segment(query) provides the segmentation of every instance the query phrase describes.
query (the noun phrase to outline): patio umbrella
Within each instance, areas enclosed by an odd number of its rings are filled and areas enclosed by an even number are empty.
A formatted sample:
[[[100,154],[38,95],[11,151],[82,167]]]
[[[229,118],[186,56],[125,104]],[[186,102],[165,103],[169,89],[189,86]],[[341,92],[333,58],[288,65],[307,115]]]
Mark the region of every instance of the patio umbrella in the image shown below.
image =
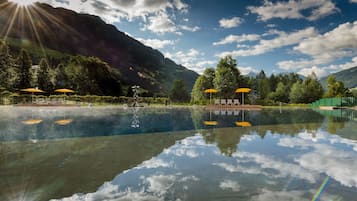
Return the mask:
[[[63,93],[65,95],[67,93],[73,93],[76,91],[69,89],[63,88],[61,89],[56,89],[55,92]],[[65,102],[65,97],[64,100]]]
[[[211,120],[212,118],[211,109],[210,111],[209,115],[210,113],[209,120],[208,121],[204,121],[204,124],[210,126],[214,126],[218,125],[218,122],[216,121]]]
[[[66,125],[72,123],[73,119],[63,119],[55,121],[56,124],[61,125]]]
[[[210,95],[210,105],[211,103],[211,99],[212,93],[216,93],[219,91],[215,89],[207,89],[203,91],[205,92],[203,93],[209,93]]]
[[[32,104],[33,103],[33,99],[34,93],[44,93],[44,91],[40,89],[36,88],[27,88],[25,89],[21,89],[20,91],[32,93],[31,100]]]
[[[73,119],[67,118],[66,117],[66,113],[64,110],[63,117],[64,118],[55,121],[54,123],[58,125],[64,126],[65,125],[69,124],[73,122]]]
[[[236,122],[236,126],[245,127],[250,127],[251,126],[250,122],[244,121],[244,110],[242,110],[242,121],[239,122],[239,121]]]
[[[76,91],[69,89],[64,88],[62,89],[56,89],[55,92],[64,93],[64,94],[67,93],[73,93]]]
[[[30,120],[26,120],[22,121],[23,124],[30,125],[38,124],[42,122],[44,120],[38,119],[28,119]]]
[[[248,93],[252,90],[249,88],[238,88],[238,90],[237,88],[235,92],[238,93],[242,93],[242,105],[244,105],[244,93]]]

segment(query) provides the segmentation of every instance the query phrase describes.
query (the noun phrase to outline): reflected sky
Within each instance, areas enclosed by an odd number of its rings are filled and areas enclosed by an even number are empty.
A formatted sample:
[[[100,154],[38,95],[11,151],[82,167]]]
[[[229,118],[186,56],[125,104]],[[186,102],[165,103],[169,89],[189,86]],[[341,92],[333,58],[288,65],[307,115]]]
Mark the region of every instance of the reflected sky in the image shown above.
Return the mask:
[[[296,129],[301,129],[314,123],[321,124],[325,119],[324,115],[309,109],[299,110],[279,110],[243,111],[236,110],[224,111],[209,111],[202,108],[139,108],[141,109],[111,107],[95,108],[53,108],[49,107],[39,108],[13,107],[0,108],[0,141],[19,141],[53,139],[85,137],[106,136],[132,134],[138,134],[179,131],[216,128],[237,127],[237,122],[247,122],[249,126],[284,124],[300,124]],[[341,125],[335,124],[330,128],[330,133],[335,133],[335,130],[343,125],[346,119],[337,117],[341,120]],[[204,125],[206,121],[215,122],[213,125]],[[332,119],[333,123],[338,121],[336,119]],[[337,118],[333,116],[330,118]]]
[[[245,111],[243,120],[251,123],[252,127],[237,127],[234,122],[241,121],[242,111],[215,115],[214,110],[210,112],[202,109],[169,109],[139,110],[134,119],[139,126],[132,126],[133,111],[121,109],[72,109],[52,111],[46,109],[42,111],[45,115],[26,110],[6,114],[2,113],[1,123],[3,139],[7,132],[17,133],[19,128],[49,137],[29,139],[16,137],[0,142],[0,200],[122,200],[278,200],[312,200],[314,196],[321,200],[353,200],[357,192],[357,124],[353,111],[341,111],[337,114],[326,114],[319,111],[305,110],[275,110]],[[26,119],[42,119],[42,123],[30,125],[24,124],[12,127],[7,123]],[[67,127],[70,134],[63,138],[58,138],[59,133],[51,134],[56,128]],[[73,119],[70,123],[63,125],[54,124],[57,119]],[[318,196],[316,193],[326,178],[329,178],[326,186]],[[203,123],[208,120],[217,120],[217,126],[208,126]],[[47,129],[33,131],[28,128],[41,125]],[[84,135],[90,130],[92,135]],[[137,131],[131,134],[127,131]]]
[[[229,157],[222,154],[215,144],[207,144],[203,136],[199,133],[178,141],[172,146],[166,149],[160,154],[131,169],[119,174],[112,180],[104,183],[96,192],[84,194],[77,194],[60,200],[168,200],[273,200],[281,201],[292,200],[311,200],[320,185],[327,176],[331,177],[328,186],[321,196],[319,200],[353,200],[357,192],[357,175],[356,171],[357,165],[357,141],[345,139],[338,136],[332,136],[327,132],[320,129],[313,133],[304,131],[299,133],[294,137],[268,133],[263,139],[255,133],[244,135],[240,138],[239,148]],[[234,128],[228,131],[233,132]]]

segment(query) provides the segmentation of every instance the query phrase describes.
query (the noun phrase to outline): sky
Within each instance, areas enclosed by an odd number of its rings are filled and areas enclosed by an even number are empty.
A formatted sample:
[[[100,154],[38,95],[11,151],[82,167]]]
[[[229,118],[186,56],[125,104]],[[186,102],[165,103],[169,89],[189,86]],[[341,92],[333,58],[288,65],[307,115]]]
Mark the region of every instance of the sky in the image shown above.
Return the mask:
[[[216,67],[219,59],[227,55],[232,55],[237,61],[238,67],[242,74],[256,73],[263,69],[268,75],[272,73],[296,72],[306,76],[314,72],[319,78],[331,73],[357,66],[357,0],[291,0],[287,1],[251,0],[39,0],[56,7],[62,7],[83,13],[93,14],[98,16],[108,23],[115,25],[118,29],[145,44],[161,51],[165,56],[186,67],[201,74],[208,67]]]

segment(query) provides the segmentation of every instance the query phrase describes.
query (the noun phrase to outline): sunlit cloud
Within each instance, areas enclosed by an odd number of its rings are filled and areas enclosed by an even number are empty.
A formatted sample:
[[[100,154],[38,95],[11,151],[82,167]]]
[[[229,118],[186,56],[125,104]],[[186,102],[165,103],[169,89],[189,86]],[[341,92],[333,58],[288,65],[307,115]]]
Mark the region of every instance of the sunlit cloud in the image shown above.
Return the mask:
[[[151,47],[155,49],[160,49],[164,48],[169,45],[174,45],[175,43],[175,41],[169,40],[150,39],[136,38],[138,40],[147,46]]]
[[[225,29],[230,28],[238,27],[243,21],[244,20],[238,17],[234,17],[229,19],[223,18],[220,20],[219,21],[220,27],[227,28]]]
[[[216,56],[221,57],[228,56],[226,55],[231,55],[235,57],[238,56],[251,56],[260,55],[274,50],[279,48],[292,45],[297,44],[307,38],[314,36],[318,34],[314,27],[308,27],[308,28],[289,33],[287,33],[283,31],[274,32],[274,34],[278,34],[279,35],[272,39],[261,39],[258,44],[250,47],[246,49],[240,49],[232,51],[228,51],[217,54]]]
[[[266,21],[274,18],[289,19],[306,19],[312,21],[319,19],[337,12],[339,10],[334,3],[330,0],[304,0],[300,1],[296,0],[292,0],[288,1],[279,1],[274,3],[270,1],[264,1],[264,4],[261,6],[249,6],[247,8],[250,12],[258,15],[258,19],[262,21]]]

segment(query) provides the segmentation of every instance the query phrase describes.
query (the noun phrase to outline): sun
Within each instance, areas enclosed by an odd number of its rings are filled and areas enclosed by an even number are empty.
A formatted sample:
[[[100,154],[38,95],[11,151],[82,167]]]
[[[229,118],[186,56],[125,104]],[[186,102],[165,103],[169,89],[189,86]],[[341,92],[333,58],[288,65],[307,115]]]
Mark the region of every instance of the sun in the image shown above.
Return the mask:
[[[25,7],[33,5],[34,3],[38,1],[39,0],[9,0],[9,1],[14,3],[18,5],[19,6],[23,6]]]

